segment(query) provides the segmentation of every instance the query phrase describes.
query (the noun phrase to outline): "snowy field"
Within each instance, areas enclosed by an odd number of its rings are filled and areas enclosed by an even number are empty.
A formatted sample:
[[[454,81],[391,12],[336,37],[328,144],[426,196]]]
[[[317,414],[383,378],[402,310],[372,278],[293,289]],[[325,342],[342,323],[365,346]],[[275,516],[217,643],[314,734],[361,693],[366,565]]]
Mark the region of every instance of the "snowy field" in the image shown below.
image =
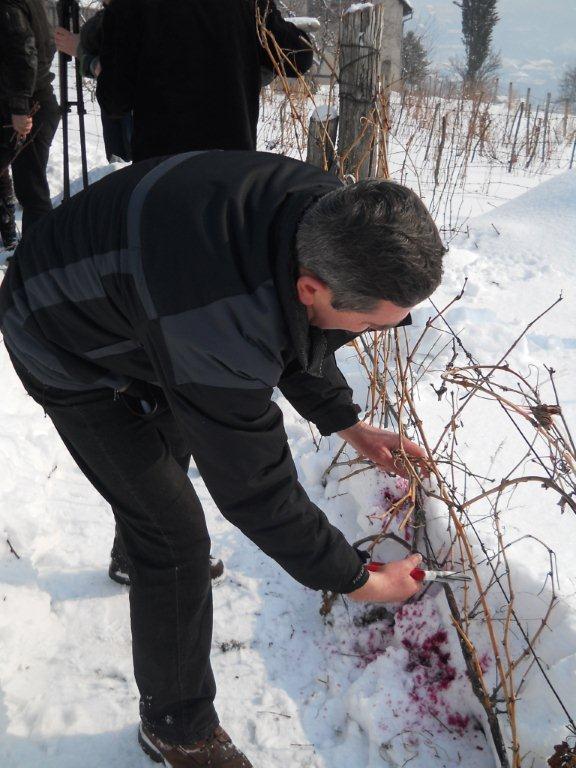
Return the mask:
[[[219,515],[194,467],[190,474],[205,509],[215,551],[225,562],[229,578],[214,592],[215,616],[212,663],[218,684],[217,708],[224,726],[258,768],[455,768],[488,768],[497,765],[481,708],[472,691],[442,590],[431,590],[423,600],[366,622],[366,607],[337,603],[328,623],[319,614],[320,596],[295,583]],[[24,393],[0,345],[0,765],[4,768],[138,768],[151,765],[135,741],[139,698],[132,675],[127,590],[112,583],[106,575],[113,532],[112,514],[74,465],[42,410]],[[564,300],[523,338],[508,360],[525,374],[544,364],[553,365],[567,422],[575,424],[576,319],[576,172],[556,171],[549,177],[515,175],[492,188],[492,197],[470,190],[468,231],[452,241],[443,285],[432,299],[439,306],[451,300],[468,277],[466,293],[446,316],[466,346],[481,362],[496,362],[528,323],[563,292]],[[514,491],[501,522],[508,541],[528,533],[543,539],[558,557],[559,601],[539,639],[538,654],[569,712],[576,716],[576,520],[568,508],[564,514],[545,494],[528,487]],[[307,424],[278,396],[302,482],[312,498],[353,541],[374,530],[368,516],[402,493],[402,483],[371,470],[341,483],[335,471],[323,485],[323,475],[341,441],[325,438],[316,450]],[[555,745],[567,737],[566,718],[536,667],[529,669],[517,707],[524,766],[543,768]],[[479,399],[467,412],[459,450],[479,474],[499,478],[518,454],[517,438],[500,409]],[[547,553],[530,538],[509,549],[522,622],[537,622],[547,589]],[[433,369],[422,381],[418,406],[432,444],[447,419],[446,407],[429,385],[440,383]],[[365,401],[366,383],[352,348],[340,352],[340,363],[360,403]],[[89,158],[94,180],[107,171],[97,122],[89,122]],[[428,524],[440,547],[448,525],[441,509],[430,506]],[[55,196],[60,188],[61,142],[57,141],[51,158],[50,179]],[[494,545],[492,521],[476,507],[477,521],[487,547]],[[417,335],[435,309],[427,303],[416,311],[410,334]],[[480,631],[473,638],[481,649],[487,679],[495,663]],[[400,554],[381,546],[380,560]]]

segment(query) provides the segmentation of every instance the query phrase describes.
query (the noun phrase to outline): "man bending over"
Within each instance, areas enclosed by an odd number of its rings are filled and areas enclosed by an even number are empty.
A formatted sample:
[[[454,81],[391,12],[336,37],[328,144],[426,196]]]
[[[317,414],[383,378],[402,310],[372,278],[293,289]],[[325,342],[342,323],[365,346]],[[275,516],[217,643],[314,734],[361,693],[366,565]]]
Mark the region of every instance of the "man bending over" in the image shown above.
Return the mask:
[[[360,423],[349,386],[335,364],[334,350],[365,330],[395,327],[406,319],[410,309],[430,295],[441,281],[443,248],[437,229],[420,199],[409,189],[388,181],[366,181],[346,187],[334,177],[304,163],[278,155],[243,151],[204,151],[141,162],[106,177],[55,210],[35,227],[8,268],[0,293],[0,317],[5,343],[24,386],[46,411],[79,467],[112,507],[130,559],[130,601],[135,677],[141,694],[139,743],[154,760],[176,767],[246,768],[251,765],[221,728],[214,708],[215,684],[210,664],[212,612],[209,566],[210,541],[201,505],[187,474],[191,454],[220,512],[297,580],[311,589],[340,592],[360,601],[404,601],[419,590],[410,574],[419,554],[368,573],[359,554],[310,500],[298,480],[279,409],[271,397],[276,385],[302,416],[312,421],[323,435],[338,433],[357,450],[384,468],[395,472],[392,451],[401,447],[398,435]],[[404,439],[403,450],[417,460],[425,454],[416,444]]]

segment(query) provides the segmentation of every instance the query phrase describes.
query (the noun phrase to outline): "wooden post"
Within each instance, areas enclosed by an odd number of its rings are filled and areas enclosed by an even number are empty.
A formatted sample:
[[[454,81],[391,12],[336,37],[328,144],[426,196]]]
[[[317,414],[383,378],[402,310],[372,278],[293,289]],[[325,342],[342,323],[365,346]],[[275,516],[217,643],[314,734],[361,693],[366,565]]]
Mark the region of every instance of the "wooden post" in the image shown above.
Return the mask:
[[[389,162],[388,155],[388,137],[391,125],[390,120],[390,112],[389,105],[390,91],[387,87],[386,92],[380,93],[377,106],[377,116],[378,122],[377,133],[375,133],[376,141],[377,161],[375,177],[379,178],[390,178]]]
[[[492,102],[495,103],[497,102],[498,96],[499,83],[499,79],[497,76],[494,81],[494,86],[492,96]]]
[[[424,162],[428,161],[428,157],[431,143],[435,128],[437,117],[440,107],[440,102],[436,102],[432,122],[428,139],[424,158]]]
[[[534,126],[533,132],[534,136],[534,142],[531,149],[531,153],[525,167],[528,168],[534,159],[537,149],[540,132],[541,120],[536,117],[533,124]],[[536,115],[538,114],[539,104],[536,111]]]
[[[513,141],[509,164],[508,171],[510,174],[514,164],[516,161],[516,147],[518,135],[522,119],[522,116],[524,108],[524,102],[520,102],[519,111],[517,123]]]
[[[529,154],[530,140],[530,119],[531,105],[530,101],[531,89],[532,88],[528,87],[526,97],[526,129],[525,152],[527,158]]]
[[[442,120],[441,135],[436,161],[434,175],[434,186],[437,187],[439,183],[439,177],[440,167],[443,150],[445,145],[447,124],[447,115],[443,115]]]
[[[530,134],[530,145],[528,154],[529,158],[529,162],[532,160],[535,154],[540,133],[540,127],[539,129],[540,122],[539,117],[540,105],[537,103],[536,108],[534,115],[532,119]],[[528,162],[525,166],[528,167]]]
[[[326,171],[331,169],[334,161],[336,138],[339,118],[336,107],[319,107],[313,112],[309,123],[307,153],[307,162]]]
[[[366,4],[343,14],[340,43],[339,80],[340,108],[338,151],[341,173],[354,175],[357,180],[375,175],[377,169],[378,101],[380,86],[383,5],[370,5]]]
[[[549,112],[551,97],[551,93],[549,91],[547,95],[543,126],[542,150],[541,157],[543,162],[545,158],[546,144],[548,136],[548,128]]]
[[[506,139],[508,132],[508,128],[513,98],[513,82],[509,82],[508,97],[507,112],[503,139],[503,143],[506,143]]]

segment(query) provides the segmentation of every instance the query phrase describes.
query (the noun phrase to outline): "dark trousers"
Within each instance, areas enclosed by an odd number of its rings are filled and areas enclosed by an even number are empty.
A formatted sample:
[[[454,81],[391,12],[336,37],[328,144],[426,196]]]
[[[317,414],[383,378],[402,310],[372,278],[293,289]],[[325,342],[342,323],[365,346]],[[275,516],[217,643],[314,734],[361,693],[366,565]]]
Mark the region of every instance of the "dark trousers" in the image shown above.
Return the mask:
[[[15,195],[23,210],[22,223],[22,231],[24,235],[28,228],[52,209],[50,194],[46,173],[50,147],[60,119],[60,112],[55,96],[51,94],[40,102],[40,107],[33,117],[33,126],[25,147],[16,155],[17,149],[13,139],[14,133],[10,126],[11,116],[3,104],[0,117],[2,127],[0,135],[0,171],[11,165]]]
[[[212,633],[212,599],[209,566],[210,541],[201,504],[187,475],[189,456],[185,442],[160,389],[149,386],[146,397],[154,412],[143,415],[139,397],[121,395],[115,399],[112,391],[104,389],[78,394],[41,386],[13,359],[16,369],[28,392],[43,406],[75,461],[91,483],[111,505],[130,561],[130,604],[135,678],[141,695],[140,713],[143,720],[156,734],[170,743],[188,743],[208,736],[219,722],[214,707],[215,685],[209,659]]]
[[[101,120],[103,131],[103,136],[107,161],[112,162],[114,156],[126,162],[130,162],[132,159],[131,152],[132,122],[132,115],[128,115],[118,118],[111,118],[101,110]]]

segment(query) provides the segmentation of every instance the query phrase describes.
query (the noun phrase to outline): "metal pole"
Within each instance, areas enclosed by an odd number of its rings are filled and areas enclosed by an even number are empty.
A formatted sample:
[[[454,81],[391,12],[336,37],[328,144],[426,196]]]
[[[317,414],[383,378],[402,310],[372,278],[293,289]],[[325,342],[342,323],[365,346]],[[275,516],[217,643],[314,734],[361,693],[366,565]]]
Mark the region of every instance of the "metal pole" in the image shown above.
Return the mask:
[[[79,124],[83,188],[86,189],[89,185],[88,176],[86,149],[85,128],[84,116],[86,112],[84,104],[82,75],[80,66],[80,62],[77,59],[75,63],[76,87],[77,100],[76,102]],[[74,33],[78,34],[80,30],[79,15],[79,5],[77,0],[71,0],[71,8],[72,30]]]
[[[60,107],[62,122],[63,156],[63,200],[69,199],[70,195],[69,158],[68,149],[68,115],[70,108],[68,97],[68,79],[67,64],[71,57],[66,54],[60,52],[58,56],[59,66],[59,85]],[[68,30],[70,21],[68,0],[58,0],[57,9],[59,25]]]

